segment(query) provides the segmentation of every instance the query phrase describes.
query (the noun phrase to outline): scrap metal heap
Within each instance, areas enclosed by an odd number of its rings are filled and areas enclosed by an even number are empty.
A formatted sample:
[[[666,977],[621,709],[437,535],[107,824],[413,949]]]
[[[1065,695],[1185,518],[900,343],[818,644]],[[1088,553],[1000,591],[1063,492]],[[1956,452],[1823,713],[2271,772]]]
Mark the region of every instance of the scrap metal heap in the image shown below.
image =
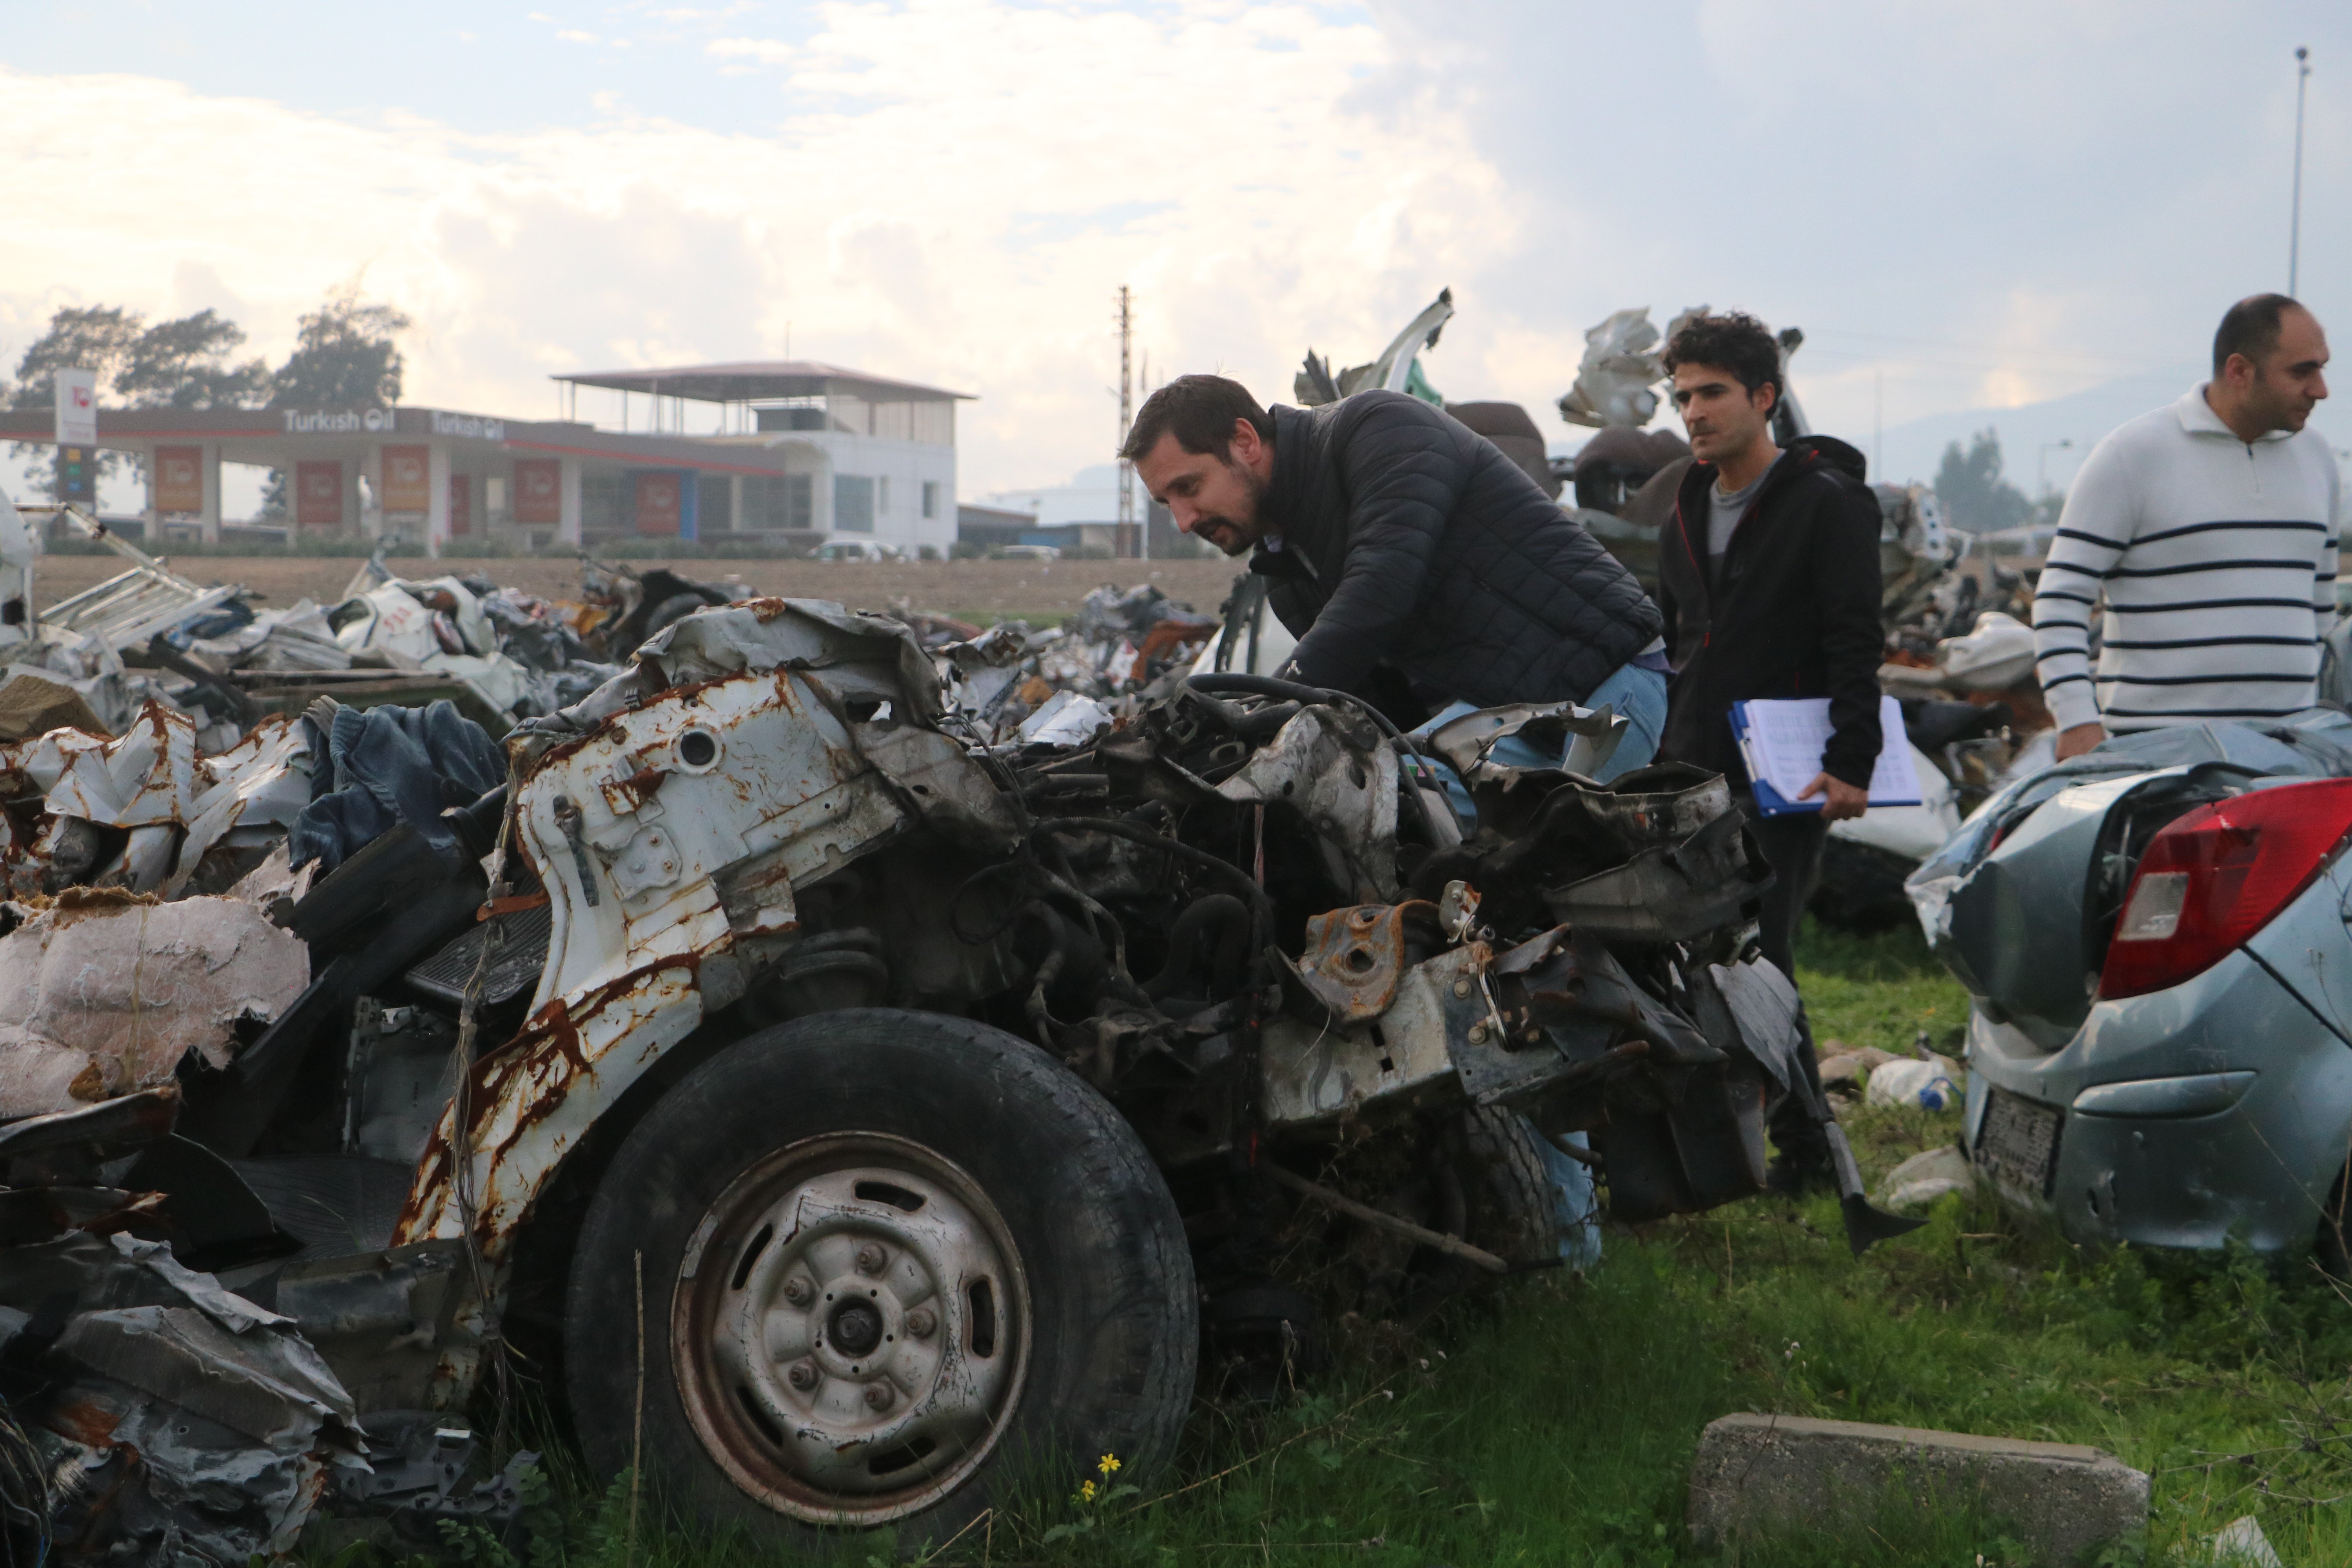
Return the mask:
[[[1477,712],[1416,743],[1357,700],[1248,674],[1169,676],[1125,718],[1067,709],[1052,736],[1004,730],[963,643],[934,652],[907,623],[819,601],[765,599],[679,610],[586,699],[517,727],[501,756],[447,708],[265,718],[229,757],[196,755],[194,721],[152,705],[119,741],[60,731],[8,749],[12,884],[0,973],[16,994],[0,1043],[0,1372],[26,1475],[0,1488],[65,1549],[227,1561],[284,1545],[320,1500],[432,1519],[510,1512],[516,1480],[417,1459],[479,1392],[502,1341],[562,1358],[562,1274],[601,1160],[679,1073],[781,1021],[885,1005],[972,1018],[1034,1041],[1120,1110],[1163,1175],[1192,1244],[1210,1367],[1251,1387],[1313,1368],[1319,1312],[1419,1314],[1482,1278],[1559,1263],[1581,1225],[1547,1168],[1571,1158],[1599,1174],[1620,1222],[1702,1210],[1761,1190],[1769,1114],[1794,1095],[1835,1148],[1855,1247],[1903,1226],[1870,1211],[1832,1115],[1796,1061],[1804,1023],[1793,987],[1752,945],[1753,901],[1768,878],[1721,779],[1670,765],[1593,784],[1623,721],[1564,704]],[[888,1417],[808,1415],[828,1445],[881,1444],[928,1408],[918,1391]],[[1567,752],[1568,770],[1513,770],[1487,758],[1511,734]],[[201,1416],[163,1447],[150,1428],[167,1405]],[[1438,764],[1455,774],[1475,816],[1450,805]]]

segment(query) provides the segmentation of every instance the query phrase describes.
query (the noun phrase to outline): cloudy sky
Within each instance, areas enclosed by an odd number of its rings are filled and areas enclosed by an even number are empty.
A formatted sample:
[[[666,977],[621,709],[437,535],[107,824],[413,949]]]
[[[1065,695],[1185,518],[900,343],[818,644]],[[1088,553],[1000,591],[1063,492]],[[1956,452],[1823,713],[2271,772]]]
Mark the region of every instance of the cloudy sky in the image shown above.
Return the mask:
[[[1218,368],[1280,398],[1307,345],[1358,362],[1445,285],[1461,312],[1424,364],[1447,395],[1522,400],[1553,437],[1585,329],[1619,306],[1736,305],[1807,331],[1797,380],[1817,425],[1866,442],[1872,429],[2081,395],[2105,384],[2188,385],[2222,305],[2285,282],[2296,44],[2313,47],[2300,290],[2326,321],[2352,323],[2352,6],[2065,0],[1889,5],[1822,0],[1374,0],[1367,5],[975,0],[362,5],[58,0],[14,6],[0,46],[0,367],[7,370],[58,304],[124,303],[156,314],[216,307],[280,355],[298,313],[347,283],[414,315],[406,401],[518,416],[554,414],[553,372],[793,353],[979,393],[961,426],[963,493],[1054,482],[1108,453],[1116,426],[1112,292],[1131,284],[1152,375]]]

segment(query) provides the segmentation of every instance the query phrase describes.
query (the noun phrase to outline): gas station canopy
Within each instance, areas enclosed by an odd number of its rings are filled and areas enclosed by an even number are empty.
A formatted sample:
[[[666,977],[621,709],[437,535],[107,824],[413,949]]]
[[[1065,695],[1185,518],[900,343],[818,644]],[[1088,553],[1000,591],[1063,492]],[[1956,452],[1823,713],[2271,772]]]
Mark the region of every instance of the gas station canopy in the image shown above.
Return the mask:
[[[875,376],[815,361],[746,362],[649,369],[601,371],[551,377],[560,383],[644,395],[714,403],[760,403],[835,396],[853,396],[878,403],[970,400],[973,395]]]

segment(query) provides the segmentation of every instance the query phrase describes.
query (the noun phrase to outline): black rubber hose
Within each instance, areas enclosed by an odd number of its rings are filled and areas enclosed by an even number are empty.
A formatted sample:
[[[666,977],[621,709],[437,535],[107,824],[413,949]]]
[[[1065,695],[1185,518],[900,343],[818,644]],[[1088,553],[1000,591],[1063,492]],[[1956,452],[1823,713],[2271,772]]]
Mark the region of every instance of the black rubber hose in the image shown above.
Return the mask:
[[[1208,978],[1194,972],[1205,968],[1211,957],[1203,942],[1204,931],[1237,921],[1246,923],[1249,916],[1248,907],[1232,894],[1215,893],[1201,896],[1181,912],[1170,929],[1168,957],[1160,972],[1143,984],[1145,991],[1155,1002],[1169,996],[1183,981]]]
[[[1270,677],[1243,672],[1205,672],[1188,677],[1187,685],[1194,690],[1212,695],[1226,693],[1271,697],[1317,704],[1327,704],[1349,699],[1346,694]]]
[[[1118,819],[1087,816],[1041,818],[1034,825],[1037,830],[1062,833],[1100,832],[1185,858],[1210,869],[1241,889],[1252,907],[1252,952],[1261,952],[1271,939],[1275,911],[1269,895],[1246,873],[1213,854],[1170,837],[1152,832]]]

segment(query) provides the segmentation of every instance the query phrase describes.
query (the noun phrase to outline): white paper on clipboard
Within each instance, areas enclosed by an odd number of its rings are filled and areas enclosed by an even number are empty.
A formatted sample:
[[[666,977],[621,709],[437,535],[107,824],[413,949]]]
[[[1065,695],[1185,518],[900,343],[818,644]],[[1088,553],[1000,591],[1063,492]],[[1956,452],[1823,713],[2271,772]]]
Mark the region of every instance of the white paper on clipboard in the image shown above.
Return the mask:
[[[1818,809],[1821,797],[1798,805],[1798,796],[1821,772],[1823,754],[1832,731],[1829,717],[1830,700],[1825,699],[1756,700],[1735,704],[1735,726],[1743,756],[1762,801],[1766,791],[1787,809]],[[1900,706],[1893,696],[1882,696],[1880,719],[1883,742],[1870,784],[1870,805],[1911,805],[1924,803],[1920,785],[1910,757]]]

